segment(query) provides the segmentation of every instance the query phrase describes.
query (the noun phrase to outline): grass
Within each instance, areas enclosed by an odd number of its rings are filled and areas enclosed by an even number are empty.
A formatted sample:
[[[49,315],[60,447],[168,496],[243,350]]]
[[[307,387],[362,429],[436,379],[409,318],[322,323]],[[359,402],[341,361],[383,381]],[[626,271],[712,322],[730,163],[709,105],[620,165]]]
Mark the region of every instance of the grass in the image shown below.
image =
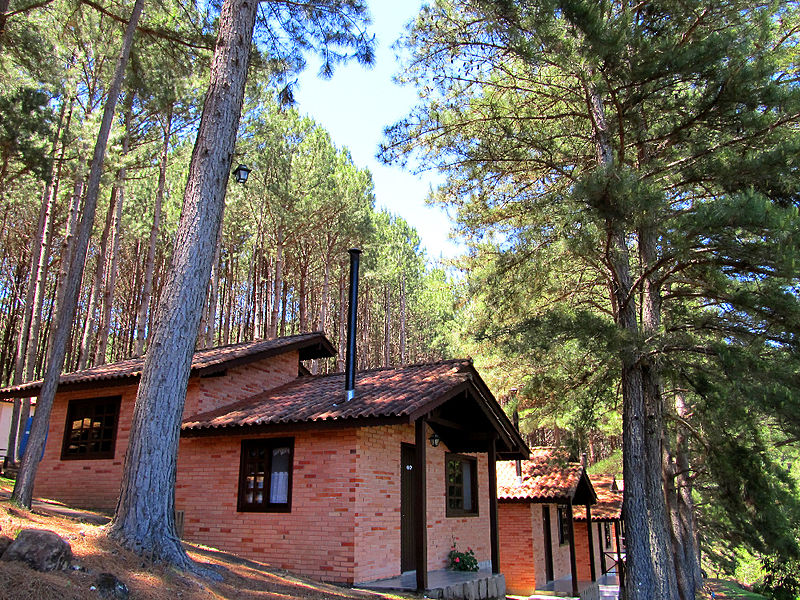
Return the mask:
[[[380,594],[321,583],[272,568],[267,564],[242,559],[213,549],[186,544],[187,551],[193,560],[211,567],[222,575],[222,582],[212,582],[160,564],[155,564],[125,549],[106,537],[104,527],[83,522],[79,519],[52,514],[36,507],[31,511],[23,510],[3,498],[0,502],[0,536],[14,537],[22,529],[33,528],[53,531],[69,542],[74,556],[73,561],[81,569],[44,573],[35,572],[20,562],[0,562],[0,600],[81,600],[98,597],[91,587],[100,573],[112,573],[128,586],[131,598],[146,600],[257,600],[275,599],[288,600],[302,599],[313,600],[401,600],[418,597],[413,595]],[[14,481],[0,478],[0,489],[9,492]]]
[[[735,582],[718,579],[708,579],[705,584],[708,591],[713,591],[715,600],[724,600],[728,599],[745,600],[767,600],[765,596],[749,591],[743,588]],[[710,598],[713,596],[709,595],[705,598]]]

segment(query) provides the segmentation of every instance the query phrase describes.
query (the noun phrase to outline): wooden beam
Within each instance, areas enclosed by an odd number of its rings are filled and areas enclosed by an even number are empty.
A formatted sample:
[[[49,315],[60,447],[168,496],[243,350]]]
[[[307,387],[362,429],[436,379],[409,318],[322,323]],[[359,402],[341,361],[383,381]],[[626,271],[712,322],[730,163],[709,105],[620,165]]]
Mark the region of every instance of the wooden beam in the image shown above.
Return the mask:
[[[498,515],[497,486],[496,461],[496,437],[489,442],[488,449],[489,500],[490,534],[492,571],[495,575],[500,573],[499,548]]]
[[[586,503],[587,530],[590,566],[590,573],[591,581],[594,582],[597,580],[596,574],[596,570],[593,537],[591,517],[591,506]]]
[[[417,591],[422,593],[428,588],[427,557],[427,545],[426,472],[427,462],[426,458],[427,436],[426,422],[424,418],[418,418],[415,423],[415,435],[416,457],[413,497],[415,516],[415,562]]]
[[[573,508],[570,500],[567,504],[567,519],[569,531],[570,569],[571,567],[572,592],[573,596],[578,597],[579,595],[576,558],[575,537],[574,533]]]
[[[436,416],[437,417],[431,417],[427,419],[429,423],[440,425],[452,429],[462,431],[466,431],[466,427],[461,423],[456,422],[451,420]]]

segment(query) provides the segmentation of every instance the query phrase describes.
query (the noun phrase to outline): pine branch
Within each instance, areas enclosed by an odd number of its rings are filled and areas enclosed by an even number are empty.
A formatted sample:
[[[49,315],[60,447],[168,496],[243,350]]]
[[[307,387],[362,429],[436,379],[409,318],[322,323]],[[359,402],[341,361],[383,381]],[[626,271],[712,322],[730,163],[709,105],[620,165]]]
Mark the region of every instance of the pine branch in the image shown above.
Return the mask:
[[[206,42],[202,43],[186,39],[177,35],[173,32],[159,28],[156,29],[142,25],[138,25],[136,30],[147,35],[179,44],[189,48],[209,51],[213,50],[213,43]],[[79,0],[102,14],[120,23],[127,23],[128,19],[120,16],[108,10],[93,0]]]

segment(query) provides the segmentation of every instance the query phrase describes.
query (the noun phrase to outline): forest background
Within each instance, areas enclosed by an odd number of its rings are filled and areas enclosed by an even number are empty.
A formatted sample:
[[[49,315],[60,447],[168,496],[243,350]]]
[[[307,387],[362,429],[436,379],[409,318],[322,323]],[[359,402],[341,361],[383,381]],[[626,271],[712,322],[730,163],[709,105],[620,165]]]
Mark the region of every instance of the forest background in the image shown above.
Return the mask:
[[[300,51],[280,52],[280,41],[258,39],[235,156],[253,168],[246,186],[231,184],[197,347],[323,329],[343,353],[347,247],[364,249],[358,357],[361,370],[471,354],[497,396],[522,413],[522,424],[532,443],[562,443],[576,456],[586,451],[597,468],[620,472],[621,380],[613,361],[620,342],[614,331],[607,281],[597,274],[589,222],[584,235],[562,236],[549,225],[580,231],[573,214],[543,223],[526,221],[521,210],[534,205],[531,197],[513,190],[514,171],[493,171],[489,160],[451,161],[465,132],[523,165],[520,149],[503,147],[488,132],[472,128],[457,103],[436,105],[434,89],[452,101],[451,75],[417,75],[422,111],[389,132],[386,161],[424,147],[430,163],[451,174],[437,200],[459,208],[459,225],[469,251],[448,268],[428,261],[417,234],[403,219],[375,207],[371,176],[314,121],[291,108],[291,77],[304,66]],[[732,255],[726,269],[692,271],[681,262],[673,303],[658,341],[647,343],[669,358],[665,436],[675,446],[686,445],[687,467],[670,477],[689,476],[706,564],[727,571],[750,567],[776,595],[798,589],[798,517],[796,297],[797,212],[794,151],[796,116],[772,125],[786,135],[770,155],[751,156],[749,176],[757,163],[763,171],[721,190],[705,180],[703,194],[676,196],[664,210],[684,236]],[[74,242],[92,146],[104,106],[127,5],[56,1],[0,3],[0,290],[0,376],[6,385],[40,377],[54,309]],[[90,244],[66,372],[143,354],[171,253],[192,144],[202,108],[202,90],[215,32],[215,7],[166,2],[149,6],[135,42],[107,157],[98,217]],[[486,78],[479,89],[525,89],[522,72],[494,72],[483,65],[470,74]],[[487,98],[501,130],[520,140],[526,132],[501,112],[520,108],[519,97]],[[436,49],[430,14],[423,12],[407,43],[410,51]],[[790,50],[776,68],[793,82],[793,13],[787,9],[779,33]],[[725,127],[754,132],[765,125],[741,114]],[[413,129],[417,123],[436,124],[439,147]],[[343,354],[311,367],[318,372],[342,370]],[[467,72],[476,57],[451,54],[451,63]],[[730,164],[704,164],[719,177],[733,177]],[[791,98],[758,98],[757,108],[774,101],[785,112]],[[490,182],[497,196],[492,197],[468,182]]]

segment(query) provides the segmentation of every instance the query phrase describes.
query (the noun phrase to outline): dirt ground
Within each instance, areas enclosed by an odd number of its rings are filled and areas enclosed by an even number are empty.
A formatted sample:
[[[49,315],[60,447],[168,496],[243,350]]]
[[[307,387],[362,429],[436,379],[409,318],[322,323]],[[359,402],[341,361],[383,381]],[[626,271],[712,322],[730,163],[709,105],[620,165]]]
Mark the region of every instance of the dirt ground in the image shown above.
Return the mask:
[[[34,528],[53,531],[69,542],[74,556],[72,569],[66,571],[39,573],[18,562],[0,562],[0,600],[86,600],[100,597],[92,588],[99,573],[112,573],[128,586],[131,600],[289,600],[298,599],[321,600],[325,599],[358,600],[415,598],[411,595],[380,594],[324,584],[271,568],[265,564],[243,559],[211,549],[186,545],[189,555],[196,561],[211,567],[222,575],[222,582],[212,582],[163,565],[154,564],[123,548],[106,537],[103,526],[88,522],[78,514],[62,515],[51,509],[58,505],[36,504],[31,512],[17,508],[6,499],[0,498],[0,536],[15,538],[21,529]],[[0,486],[8,491],[7,484]]]

